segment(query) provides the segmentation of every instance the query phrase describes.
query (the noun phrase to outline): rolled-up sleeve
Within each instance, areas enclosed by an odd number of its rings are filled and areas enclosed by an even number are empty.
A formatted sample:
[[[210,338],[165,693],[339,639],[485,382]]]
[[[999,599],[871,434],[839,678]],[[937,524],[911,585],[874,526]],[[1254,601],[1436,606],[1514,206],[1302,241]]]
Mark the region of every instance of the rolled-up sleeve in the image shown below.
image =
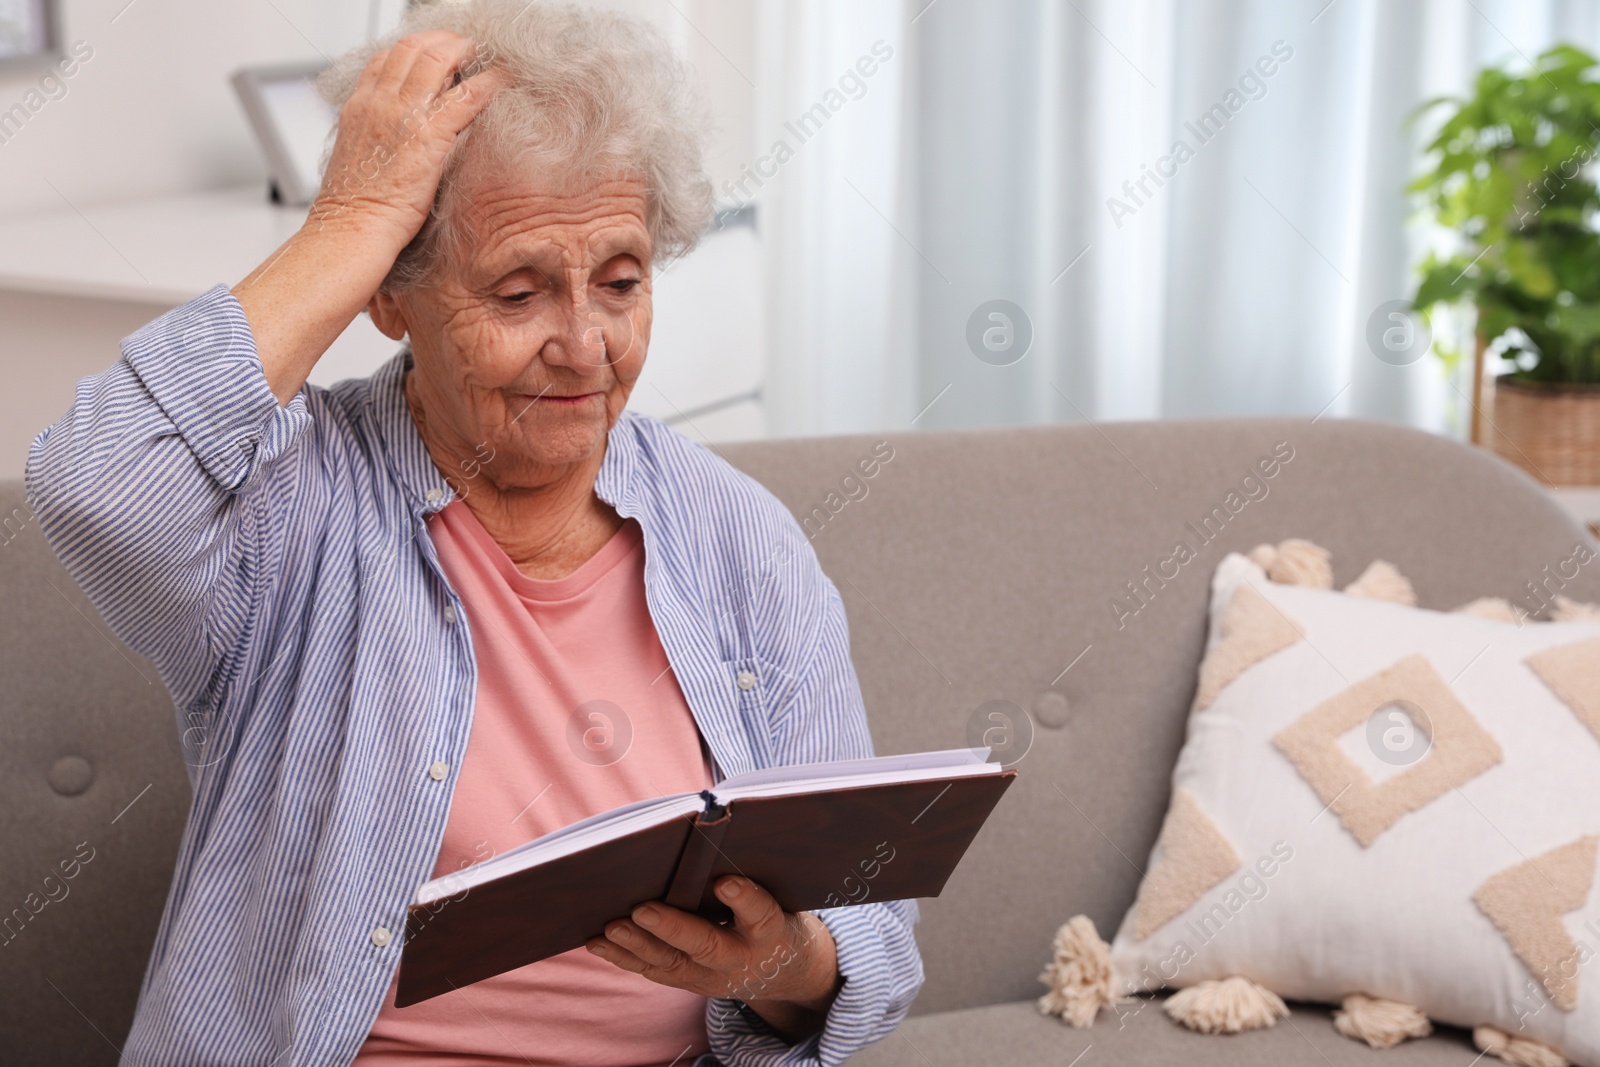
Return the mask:
[[[153,661],[180,707],[211,688],[219,666],[244,632],[262,583],[270,573],[267,503],[251,491],[312,423],[302,395],[281,407],[267,382],[244,311],[227,287],[220,284],[124,338],[121,358],[107,370],[80,381],[71,410],[32,440],[26,468],[28,503],[57,556],[119,639]]]
[[[823,1030],[797,1043],[788,1042],[747,1006],[732,998],[711,998],[706,1014],[711,1056],[727,1067],[833,1067],[859,1050],[889,1035],[903,1019],[923,983],[924,974],[913,931],[920,912],[914,899],[818,910],[836,943],[839,970],[845,981],[829,1010]],[[837,589],[819,570],[816,577],[824,587],[825,605],[814,646],[815,651],[788,708],[779,712],[781,750],[801,753],[805,761],[858,758],[873,755],[859,683],[850,657],[847,620]]]

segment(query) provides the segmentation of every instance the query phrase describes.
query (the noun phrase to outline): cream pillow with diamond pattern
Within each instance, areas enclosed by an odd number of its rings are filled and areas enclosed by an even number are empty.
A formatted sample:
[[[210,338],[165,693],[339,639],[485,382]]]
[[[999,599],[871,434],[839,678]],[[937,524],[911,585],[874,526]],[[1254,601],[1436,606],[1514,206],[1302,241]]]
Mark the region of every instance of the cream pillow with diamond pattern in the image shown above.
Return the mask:
[[[1121,1012],[1151,1009],[1123,995],[1176,987],[1167,1012],[1200,1030],[1229,1031],[1271,1023],[1282,1014],[1281,998],[1345,1004],[1337,1019],[1340,1031],[1381,1048],[1428,1032],[1428,1019],[1473,1028],[1480,1047],[1516,1063],[1600,1065],[1600,622],[1514,622],[1424,610],[1371,597],[1409,598],[1404,579],[1378,564],[1348,592],[1276,583],[1252,559],[1231,554],[1214,576],[1210,634],[1185,744],[1174,772],[1172,803],[1137,897],[1106,956],[1085,919],[1061,928],[1040,1009],[1083,1020],[1100,1008]]]

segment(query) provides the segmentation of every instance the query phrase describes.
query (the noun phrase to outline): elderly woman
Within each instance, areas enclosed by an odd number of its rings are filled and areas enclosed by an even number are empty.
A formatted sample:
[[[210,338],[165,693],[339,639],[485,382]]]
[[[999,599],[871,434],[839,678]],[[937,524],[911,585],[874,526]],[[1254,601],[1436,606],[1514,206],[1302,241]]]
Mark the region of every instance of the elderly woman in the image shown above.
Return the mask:
[[[793,520],[767,492],[708,452],[625,406],[649,348],[653,268],[693,247],[711,215],[697,107],[673,56],[646,28],[615,16],[510,0],[420,6],[393,41],[340,62],[324,81],[342,108],[322,190],[303,228],[239,285],[217,286],[124,339],[120,361],[81,383],[72,409],[30,448],[29,486],[50,543],[116,632],[156,664],[174,699],[195,798],[125,1056],[133,1064],[834,1064],[893,1029],[922,983],[911,901],[786,914],[759,884],[730,875],[715,887],[737,918],[726,927],[647,901],[581,948],[402,1010],[393,1005],[405,914],[418,885],[602,810],[772,764],[864,756],[872,753],[840,599]],[[407,343],[372,377],[320,389],[306,382],[320,355],[364,307],[384,334]]]

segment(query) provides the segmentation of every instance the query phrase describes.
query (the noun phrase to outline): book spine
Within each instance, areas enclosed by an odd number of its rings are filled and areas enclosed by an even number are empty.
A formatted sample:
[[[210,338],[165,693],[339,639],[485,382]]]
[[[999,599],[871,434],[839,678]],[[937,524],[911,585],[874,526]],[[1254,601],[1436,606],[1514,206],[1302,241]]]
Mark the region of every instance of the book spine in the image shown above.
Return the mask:
[[[668,892],[663,902],[670,906],[692,913],[697,913],[705,896],[710,871],[719,854],[721,840],[731,819],[731,809],[708,805],[708,812],[694,816],[693,830],[680,857]]]

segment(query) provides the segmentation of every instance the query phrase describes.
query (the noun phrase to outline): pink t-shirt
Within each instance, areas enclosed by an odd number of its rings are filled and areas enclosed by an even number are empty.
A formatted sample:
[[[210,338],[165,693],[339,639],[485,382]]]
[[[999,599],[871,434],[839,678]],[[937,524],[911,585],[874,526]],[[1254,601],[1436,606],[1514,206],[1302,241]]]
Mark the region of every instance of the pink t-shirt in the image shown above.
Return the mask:
[[[711,786],[708,755],[649,616],[645,597],[642,531],[631,518],[596,554],[564,579],[535,580],[522,573],[459,499],[430,516],[430,530],[443,570],[461,598],[471,627],[479,678],[474,719],[433,877],[442,876],[590,815],[639,799]],[[621,970],[580,948],[403,1009],[395,1008],[393,983],[355,1067],[414,1065],[684,1067],[709,1048],[704,1021],[706,999]]]

